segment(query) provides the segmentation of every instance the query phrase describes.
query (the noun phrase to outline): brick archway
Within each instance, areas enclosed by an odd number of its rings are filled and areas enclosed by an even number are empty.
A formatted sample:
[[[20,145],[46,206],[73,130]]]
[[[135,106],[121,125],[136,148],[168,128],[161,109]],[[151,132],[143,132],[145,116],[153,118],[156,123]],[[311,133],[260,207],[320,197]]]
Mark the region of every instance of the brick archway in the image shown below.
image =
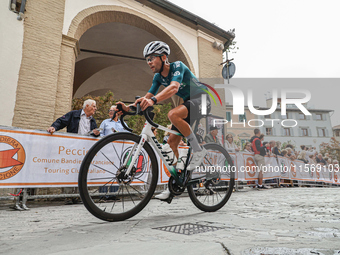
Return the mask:
[[[139,28],[147,32],[168,43],[171,49],[171,55],[175,55],[177,60],[184,62],[195,74],[195,72],[193,64],[188,54],[177,38],[173,35],[164,27],[156,21],[145,15],[125,7],[115,6],[94,6],[80,12],[74,17],[69,27],[67,35],[63,35],[63,40],[61,54],[56,103],[55,107],[54,118],[56,118],[61,115],[70,110],[71,106],[73,92],[74,70],[77,55],[79,51],[78,41],[85,32],[95,26],[104,23],[117,22],[122,23]],[[178,98],[171,99],[176,106],[179,103]]]
[[[89,29],[94,26],[104,23],[113,22],[118,22],[137,27],[146,31],[167,42],[171,48],[172,54],[176,55],[180,61],[184,63],[195,73],[193,64],[184,48],[174,35],[158,22],[143,14],[125,7],[115,6],[95,6],[81,11],[72,21],[68,31],[67,36],[79,40],[82,35]]]

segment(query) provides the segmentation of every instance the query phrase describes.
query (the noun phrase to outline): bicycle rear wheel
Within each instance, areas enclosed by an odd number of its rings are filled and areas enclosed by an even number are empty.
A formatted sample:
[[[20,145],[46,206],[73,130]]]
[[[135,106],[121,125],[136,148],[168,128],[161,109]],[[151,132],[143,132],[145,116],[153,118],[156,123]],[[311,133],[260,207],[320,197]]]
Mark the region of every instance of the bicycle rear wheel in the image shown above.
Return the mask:
[[[233,163],[231,158],[227,151],[219,145],[210,143],[202,146],[207,150],[207,154],[204,158],[199,170],[194,170],[191,174],[191,179],[198,179],[200,180],[199,184],[189,185],[187,188],[190,198],[196,207],[203,211],[208,212],[217,211],[225,205],[231,196],[233,190],[235,177],[235,172],[233,168]]]
[[[95,143],[86,155],[81,165],[78,181],[80,195],[84,204],[88,211],[96,217],[106,221],[122,221],[134,216],[142,210],[149,202],[156,188],[158,177],[158,166],[156,157],[150,145],[146,141],[140,152],[130,174],[126,175],[125,172],[131,163],[132,156],[136,153],[135,149],[140,141],[141,137],[130,133],[121,132],[107,136]],[[126,166],[123,162],[127,162]]]

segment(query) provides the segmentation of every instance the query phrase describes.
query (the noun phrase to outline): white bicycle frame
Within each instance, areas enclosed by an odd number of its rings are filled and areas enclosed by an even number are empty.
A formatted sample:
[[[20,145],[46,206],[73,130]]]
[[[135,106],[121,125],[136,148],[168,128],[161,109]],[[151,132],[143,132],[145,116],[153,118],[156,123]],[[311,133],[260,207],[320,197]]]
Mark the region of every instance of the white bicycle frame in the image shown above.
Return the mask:
[[[126,172],[126,175],[130,175],[129,174],[136,161],[145,142],[147,141],[158,155],[161,159],[171,174],[172,175],[176,175],[176,169],[168,164],[169,159],[165,159],[163,155],[161,150],[162,148],[161,146],[154,135],[152,131],[152,126],[147,120],[144,125],[144,127],[140,135],[141,137],[139,144],[135,144],[132,149],[131,152],[130,156],[126,158],[124,162],[124,166],[127,165],[127,164],[131,157],[132,155],[132,159],[130,164]],[[169,132],[170,133],[181,136],[181,134],[175,131],[169,129],[160,125],[156,128],[158,129]]]

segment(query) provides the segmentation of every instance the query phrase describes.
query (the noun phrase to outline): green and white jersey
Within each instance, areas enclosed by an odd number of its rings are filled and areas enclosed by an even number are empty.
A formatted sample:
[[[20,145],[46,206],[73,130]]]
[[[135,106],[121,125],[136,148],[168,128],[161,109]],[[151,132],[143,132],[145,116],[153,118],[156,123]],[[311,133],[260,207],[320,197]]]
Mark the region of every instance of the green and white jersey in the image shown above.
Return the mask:
[[[197,95],[207,93],[203,90],[207,90],[207,87],[198,82],[198,81],[194,74],[190,71],[188,67],[180,61],[175,61],[177,62],[170,63],[170,69],[169,73],[167,77],[163,77],[160,73],[155,74],[153,80],[152,86],[148,92],[154,95],[158,92],[160,86],[162,85],[166,87],[169,86],[172,81],[177,81],[180,85],[178,92],[175,94],[184,99],[184,101],[188,99]]]

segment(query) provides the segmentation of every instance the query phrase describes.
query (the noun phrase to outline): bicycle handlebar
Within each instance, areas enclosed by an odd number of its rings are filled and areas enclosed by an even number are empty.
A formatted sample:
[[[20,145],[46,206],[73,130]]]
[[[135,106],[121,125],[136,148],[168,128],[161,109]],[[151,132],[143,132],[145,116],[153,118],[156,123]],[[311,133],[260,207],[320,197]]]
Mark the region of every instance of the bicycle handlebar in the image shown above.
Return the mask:
[[[153,122],[153,115],[151,118],[149,114],[154,108],[153,106],[147,108],[146,110],[142,111],[140,107],[140,102],[139,104],[138,102],[136,107],[130,106],[130,110],[131,109],[134,111],[132,112],[127,112],[123,111],[122,106],[123,105],[118,104],[117,107],[118,110],[123,112],[123,113],[120,118],[122,126],[127,130],[131,132],[133,131],[133,130],[126,126],[124,120],[123,120],[126,115],[144,115],[144,116],[148,123],[150,123],[153,127],[158,128],[159,125]],[[140,98],[141,97],[136,97],[136,99]]]

